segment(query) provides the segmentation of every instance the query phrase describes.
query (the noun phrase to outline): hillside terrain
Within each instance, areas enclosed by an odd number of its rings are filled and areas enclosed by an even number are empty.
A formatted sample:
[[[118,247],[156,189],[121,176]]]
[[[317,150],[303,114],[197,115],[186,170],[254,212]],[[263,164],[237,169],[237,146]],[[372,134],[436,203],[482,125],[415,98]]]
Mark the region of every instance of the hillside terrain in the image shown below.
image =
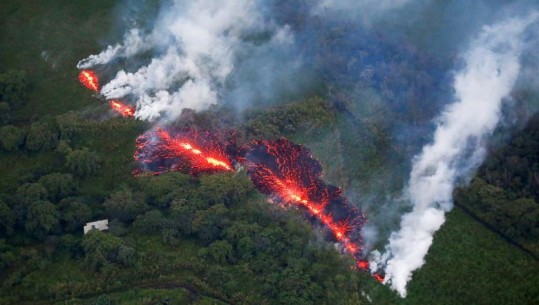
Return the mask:
[[[0,227],[0,304],[293,304],[486,304],[539,304],[539,116],[533,116],[525,126],[492,142],[486,161],[470,184],[454,191],[456,205],[441,230],[437,232],[423,268],[415,272],[404,300],[366,273],[354,269],[352,258],[342,254],[306,222],[299,210],[286,210],[268,203],[266,197],[256,191],[244,170],[196,177],[177,172],[156,176],[133,176],[135,139],[151,126],[147,122],[115,116],[96,96],[78,84],[76,62],[116,39],[115,0],[75,1],[4,0],[0,8]],[[264,107],[251,107],[240,114],[225,105],[198,112],[184,111],[173,127],[206,130],[233,130],[239,145],[260,138],[286,137],[309,148],[324,168],[324,180],[342,187],[346,195],[375,219],[385,209],[376,205],[399,193],[410,166],[405,160],[417,152],[415,140],[395,140],[394,126],[386,123],[386,117],[396,121],[412,115],[417,123],[429,121],[421,111],[435,113],[439,107],[421,105],[421,85],[406,111],[389,109],[378,86],[359,82],[351,93],[335,88],[319,88],[304,97]],[[83,224],[97,219],[109,219],[109,231],[94,230],[83,236]],[[432,74],[438,61],[426,58],[420,68]],[[389,234],[399,219],[394,217],[379,234]],[[363,101],[360,105],[351,102],[358,97]],[[383,239],[372,246],[383,247]]]

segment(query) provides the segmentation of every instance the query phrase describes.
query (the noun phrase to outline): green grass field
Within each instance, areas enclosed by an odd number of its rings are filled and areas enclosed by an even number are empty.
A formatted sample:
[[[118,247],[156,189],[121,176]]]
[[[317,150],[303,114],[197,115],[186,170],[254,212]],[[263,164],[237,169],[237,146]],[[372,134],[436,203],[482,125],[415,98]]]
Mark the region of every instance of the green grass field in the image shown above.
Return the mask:
[[[372,297],[374,304],[486,304],[537,304],[539,300],[539,293],[537,286],[539,279],[539,263],[527,254],[507,242],[472,219],[461,210],[456,208],[448,214],[448,219],[441,229],[436,233],[433,244],[426,258],[426,264],[418,271],[414,273],[413,278],[408,287],[408,295],[406,299],[400,299],[384,287],[370,282],[364,290]]]

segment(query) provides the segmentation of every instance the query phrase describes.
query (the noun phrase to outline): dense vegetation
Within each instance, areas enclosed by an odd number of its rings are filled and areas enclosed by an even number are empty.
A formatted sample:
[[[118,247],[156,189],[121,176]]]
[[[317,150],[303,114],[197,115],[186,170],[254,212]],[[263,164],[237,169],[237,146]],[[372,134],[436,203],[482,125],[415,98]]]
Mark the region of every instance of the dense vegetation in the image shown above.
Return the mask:
[[[504,146],[492,150],[490,157],[471,186],[456,193],[457,202],[489,227],[484,226],[459,209],[449,214],[448,222],[436,236],[425,267],[416,273],[410,285],[408,299],[402,299],[364,274],[351,269],[352,259],[340,254],[305,223],[297,211],[285,211],[269,204],[255,190],[243,172],[196,177],[175,173],[158,176],[132,177],[134,138],[149,126],[139,121],[112,117],[76,81],[75,61],[100,48],[92,42],[101,38],[111,22],[110,9],[115,2],[35,1],[4,1],[0,10],[0,164],[0,304],[369,304],[533,304],[539,302],[537,267],[538,241],[537,167],[538,119],[531,120],[529,126],[512,136]],[[382,97],[361,82],[359,93],[365,101],[361,110],[349,102],[350,95],[306,98],[297,102],[264,109],[251,109],[240,120],[228,109],[213,109],[200,113],[185,111],[177,125],[205,129],[219,129],[234,126],[238,143],[261,137],[268,138],[286,136],[309,146],[324,165],[326,178],[333,183],[362,191],[377,187],[392,193],[402,182],[388,169],[403,167],[396,172],[404,172],[403,157],[409,154],[408,146],[393,146],[394,130],[381,124],[383,116],[396,117],[388,108],[375,108]],[[82,235],[82,227],[88,220],[110,219],[110,230]],[[535,257],[509,244],[507,240],[535,253]],[[421,99],[409,97],[415,103]]]
[[[493,148],[487,161],[481,168],[478,175],[466,189],[461,189],[456,192],[456,201],[497,232],[531,252],[535,257],[539,259],[539,151],[539,115],[534,115],[524,129],[515,133],[500,147]]]

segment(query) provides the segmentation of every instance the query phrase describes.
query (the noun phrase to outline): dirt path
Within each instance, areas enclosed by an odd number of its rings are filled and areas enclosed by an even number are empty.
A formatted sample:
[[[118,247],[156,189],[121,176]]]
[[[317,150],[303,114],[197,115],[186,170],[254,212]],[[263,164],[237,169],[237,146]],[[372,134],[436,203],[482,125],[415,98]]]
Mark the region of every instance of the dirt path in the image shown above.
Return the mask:
[[[118,293],[136,289],[163,289],[165,290],[182,289],[186,290],[189,294],[190,300],[193,301],[202,296],[210,297],[218,300],[226,304],[232,305],[235,303],[230,300],[218,295],[204,293],[199,289],[194,286],[178,281],[163,281],[153,280],[151,281],[146,281],[137,283],[124,287],[98,292],[100,293],[86,293],[72,297],[65,298],[48,301],[23,301],[17,304],[26,305],[37,305],[56,304],[60,302],[68,301],[73,299],[82,300],[87,300],[106,294]]]
[[[536,260],[539,260],[539,257],[533,252],[529,250],[510,238],[497,230],[496,229],[496,228],[491,225],[483,220],[470,210],[463,206],[455,202],[454,205],[461,210],[467,215],[471,217],[474,220],[480,223],[481,224],[490,231],[497,235],[510,244],[516,247],[522,251],[526,253]]]

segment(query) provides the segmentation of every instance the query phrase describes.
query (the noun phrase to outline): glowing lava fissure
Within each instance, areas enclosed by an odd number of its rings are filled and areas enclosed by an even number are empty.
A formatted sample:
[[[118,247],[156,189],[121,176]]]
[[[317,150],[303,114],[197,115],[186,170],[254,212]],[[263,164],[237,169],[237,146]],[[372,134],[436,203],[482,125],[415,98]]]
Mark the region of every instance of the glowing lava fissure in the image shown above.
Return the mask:
[[[94,91],[97,92],[99,91],[99,80],[97,76],[94,71],[88,70],[82,70],[79,74],[78,79],[82,85],[83,85],[89,89]]]
[[[125,104],[117,100],[110,100],[109,103],[111,109],[117,113],[124,117],[134,117],[135,111],[134,107],[130,105]]]
[[[305,211],[311,221],[319,223],[330,232],[333,240],[341,244],[344,250],[353,256],[357,263],[362,260],[363,243],[361,229],[366,221],[365,216],[356,208],[351,205],[342,195],[342,191],[337,187],[325,184],[320,178],[322,171],[321,164],[312,157],[309,150],[297,144],[291,142],[283,138],[276,140],[257,140],[245,146],[240,153],[239,161],[244,164],[251,179],[257,189],[261,192],[271,197],[273,202],[277,202],[285,206],[293,206]]]
[[[363,257],[364,245],[361,230],[366,221],[364,214],[345,199],[340,188],[324,183],[320,178],[322,174],[321,164],[312,157],[309,150],[284,138],[276,140],[256,140],[236,151],[234,142],[224,146],[215,134],[188,129],[181,131],[172,131],[158,129],[153,132],[148,132],[138,137],[136,143],[135,160],[141,165],[141,169],[134,172],[138,174],[144,170],[156,175],[171,171],[180,171],[194,175],[234,170],[230,155],[236,155],[236,161],[245,166],[248,174],[255,187],[262,193],[268,195],[271,201],[285,207],[295,207],[304,212],[310,222],[325,229],[332,241],[340,243],[344,252],[351,254],[358,268],[365,271],[369,270],[368,262]],[[384,279],[382,275],[375,273],[373,277],[381,283]]]
[[[144,171],[148,171],[155,175],[171,171],[179,171],[191,174],[196,176],[202,173],[211,173],[227,171],[234,171],[231,160],[227,156],[225,152],[225,147],[217,140],[215,136],[208,132],[199,132],[194,130],[188,129],[180,131],[172,131],[159,128],[154,132],[148,132],[138,137],[136,143],[137,148],[134,157],[137,162],[141,165],[141,169],[134,172],[137,173]]]

